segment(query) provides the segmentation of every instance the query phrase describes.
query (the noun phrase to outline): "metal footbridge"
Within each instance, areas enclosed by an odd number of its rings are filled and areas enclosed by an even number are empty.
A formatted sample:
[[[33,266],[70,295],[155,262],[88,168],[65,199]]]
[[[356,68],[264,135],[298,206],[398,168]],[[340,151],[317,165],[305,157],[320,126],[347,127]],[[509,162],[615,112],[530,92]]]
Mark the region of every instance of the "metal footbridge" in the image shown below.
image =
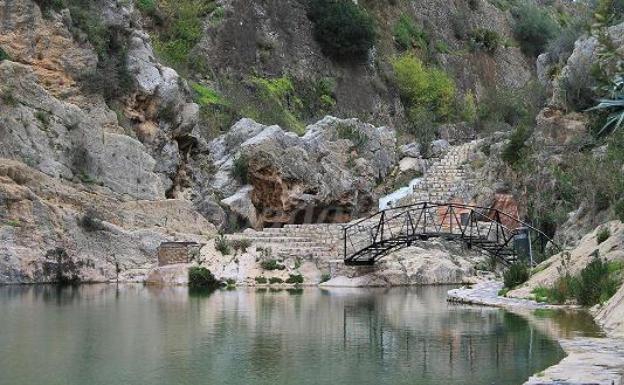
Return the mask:
[[[345,265],[372,265],[391,252],[407,247],[419,241],[426,241],[432,238],[439,238],[461,242],[469,248],[481,249],[503,264],[507,266],[519,261],[534,264],[534,251],[543,252],[548,244],[558,249],[560,248],[543,232],[520,220],[516,217],[495,208],[482,207],[464,204],[421,202],[415,204],[387,209],[343,227],[343,255]]]

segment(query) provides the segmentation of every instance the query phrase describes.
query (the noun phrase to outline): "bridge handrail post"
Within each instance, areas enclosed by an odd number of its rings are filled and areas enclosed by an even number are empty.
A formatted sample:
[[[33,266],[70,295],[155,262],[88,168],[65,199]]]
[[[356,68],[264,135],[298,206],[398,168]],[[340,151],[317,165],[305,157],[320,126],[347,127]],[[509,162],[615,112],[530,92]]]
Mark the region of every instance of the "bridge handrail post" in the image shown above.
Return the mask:
[[[344,251],[343,260],[346,260],[347,256],[347,227],[345,227],[343,228],[344,234]]]

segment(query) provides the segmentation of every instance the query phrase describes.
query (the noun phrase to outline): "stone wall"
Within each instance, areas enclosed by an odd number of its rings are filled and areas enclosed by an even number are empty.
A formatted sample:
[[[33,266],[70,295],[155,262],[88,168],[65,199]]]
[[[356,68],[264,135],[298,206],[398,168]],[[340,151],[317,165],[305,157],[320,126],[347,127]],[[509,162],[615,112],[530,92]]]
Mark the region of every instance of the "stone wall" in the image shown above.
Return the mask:
[[[189,263],[194,260],[196,260],[199,255],[201,244],[194,242],[163,242],[158,249],[158,265],[161,266],[184,263]]]

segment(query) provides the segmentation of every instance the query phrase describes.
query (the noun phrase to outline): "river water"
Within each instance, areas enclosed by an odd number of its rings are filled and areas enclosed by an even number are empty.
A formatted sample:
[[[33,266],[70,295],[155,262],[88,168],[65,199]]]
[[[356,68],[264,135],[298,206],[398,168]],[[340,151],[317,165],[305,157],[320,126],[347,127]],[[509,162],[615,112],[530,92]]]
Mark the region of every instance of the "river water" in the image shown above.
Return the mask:
[[[535,322],[499,309],[449,304],[444,299],[450,286],[380,289],[324,289],[285,290],[241,289],[194,293],[185,288],[151,288],[138,285],[89,285],[63,288],[44,286],[0,287],[0,385],[135,385],[230,384],[391,385],[410,384],[519,385],[531,375],[559,361],[565,355],[550,333],[594,333],[596,329],[587,318],[556,314],[534,314]]]

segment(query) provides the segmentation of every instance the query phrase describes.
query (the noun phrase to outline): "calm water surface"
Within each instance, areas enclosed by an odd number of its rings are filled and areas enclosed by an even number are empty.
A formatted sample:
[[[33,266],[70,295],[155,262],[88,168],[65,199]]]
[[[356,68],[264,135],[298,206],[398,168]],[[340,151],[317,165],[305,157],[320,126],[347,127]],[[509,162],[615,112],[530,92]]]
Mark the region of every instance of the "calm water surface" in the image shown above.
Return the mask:
[[[140,286],[93,285],[58,289],[52,286],[0,287],[0,385],[50,385],[147,384],[154,385],[211,384],[382,385],[464,384],[469,385],[519,385],[531,375],[555,363],[563,357],[563,352],[553,340],[551,331],[573,333],[579,329],[593,331],[593,324],[564,315],[543,313],[533,315],[537,321],[529,323],[525,318],[497,309],[446,304],[445,296],[450,287],[430,287],[383,289],[310,289],[290,291],[243,289],[190,294],[186,288],[148,288]]]

